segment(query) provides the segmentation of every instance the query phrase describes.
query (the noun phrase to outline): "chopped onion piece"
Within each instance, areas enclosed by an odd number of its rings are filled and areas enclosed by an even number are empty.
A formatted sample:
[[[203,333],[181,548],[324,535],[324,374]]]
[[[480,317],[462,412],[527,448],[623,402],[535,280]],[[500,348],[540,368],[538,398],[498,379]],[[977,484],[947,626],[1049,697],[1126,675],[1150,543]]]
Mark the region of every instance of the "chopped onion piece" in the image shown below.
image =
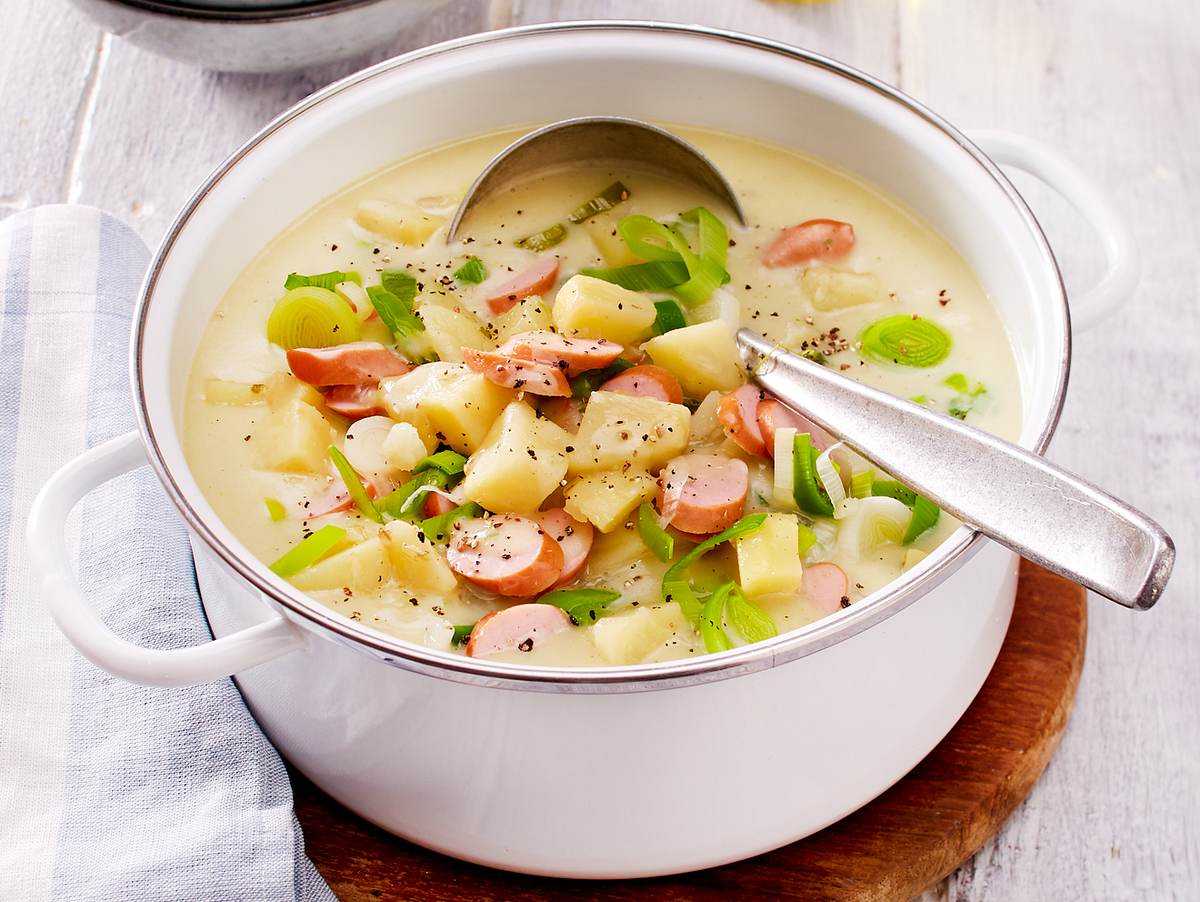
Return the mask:
[[[835,511],[835,519],[838,509],[846,499],[846,492],[840,475],[834,465],[830,455],[844,447],[842,442],[838,442],[819,455],[815,463],[815,469],[818,477]]]
[[[792,464],[794,437],[797,430],[791,427],[783,427],[776,430],[774,438],[774,453],[773,458],[776,462],[774,467],[773,502],[784,510],[799,510],[794,495],[794,468]]]

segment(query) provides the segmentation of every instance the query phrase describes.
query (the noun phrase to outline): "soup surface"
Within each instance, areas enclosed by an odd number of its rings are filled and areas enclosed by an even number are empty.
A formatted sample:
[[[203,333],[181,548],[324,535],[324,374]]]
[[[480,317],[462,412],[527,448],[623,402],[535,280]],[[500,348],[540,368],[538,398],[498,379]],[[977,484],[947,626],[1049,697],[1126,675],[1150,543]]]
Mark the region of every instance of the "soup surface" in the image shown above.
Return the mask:
[[[216,511],[254,554],[308,593],[353,620],[413,642],[493,659],[556,665],[625,664],[694,656],[768,638],[851,606],[920,560],[958,525],[793,411],[749,385],[731,338],[739,322],[830,368],[1011,439],[1019,434],[1021,402],[1015,362],[1001,321],[962,259],[935,233],[890,201],[829,165],[723,133],[679,129],[719,166],[741,199],[749,224],[743,229],[712,199],[658,177],[601,163],[548,173],[493,196],[464,226],[462,241],[446,245],[445,225],[473,176],[518,133],[487,135],[403,162],[329,199],[267,245],[227,292],[202,338],[191,372],[184,439],[191,468]]]

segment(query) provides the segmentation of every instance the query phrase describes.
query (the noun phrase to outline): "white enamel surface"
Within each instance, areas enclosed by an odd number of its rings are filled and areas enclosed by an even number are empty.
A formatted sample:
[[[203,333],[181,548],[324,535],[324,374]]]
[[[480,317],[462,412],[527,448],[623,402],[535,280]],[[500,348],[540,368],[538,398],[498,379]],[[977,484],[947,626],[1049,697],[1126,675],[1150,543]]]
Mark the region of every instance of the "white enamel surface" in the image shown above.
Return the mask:
[[[842,816],[891,785],[937,743],[977,692],[1002,641],[1015,591],[1015,558],[994,546],[977,542],[974,555],[914,605],[851,639],[773,669],[687,688],[600,695],[505,690],[435,679],[396,667],[329,633],[310,633],[306,649],[241,674],[239,681],[249,703],[283,753],[336,798],[387,828],[461,857],[539,873],[616,876],[669,872],[717,864],[788,842]],[[189,362],[209,313],[267,235],[275,234],[324,196],[408,153],[472,133],[565,117],[583,110],[720,127],[830,158],[894,196],[944,235],[972,266],[999,309],[1015,345],[1027,417],[1020,443],[1035,446],[1052,419],[1069,335],[1056,270],[1030,223],[985,168],[948,135],[873,89],[794,59],[698,35],[594,32],[526,35],[429,56],[376,75],[326,99],[249,151],[210,191],[162,262],[145,326],[141,384],[152,434],[183,496],[219,542],[249,558],[209,509],[185,467],[176,429]],[[273,615],[254,589],[196,540],[205,603],[218,636]],[[707,804],[695,789],[711,779],[711,761],[730,760],[788,761],[765,793],[723,792],[721,805]],[[917,575],[940,567],[944,550],[917,566]],[[288,593],[280,581],[257,575],[276,592]]]
[[[986,676],[1007,630],[1016,585],[1016,559],[998,546],[990,545],[926,598],[877,626],[824,652],[760,673],[698,686],[649,693],[600,695],[534,693],[463,685],[407,672],[325,641],[238,675],[238,685],[270,738],[304,774],[356,813],[419,844],[490,866],[554,876],[629,877],[693,870],[750,856],[808,835],[862,805],[907,772],[953,726]],[[271,614],[200,542],[193,542],[206,609],[215,635],[250,627]]]

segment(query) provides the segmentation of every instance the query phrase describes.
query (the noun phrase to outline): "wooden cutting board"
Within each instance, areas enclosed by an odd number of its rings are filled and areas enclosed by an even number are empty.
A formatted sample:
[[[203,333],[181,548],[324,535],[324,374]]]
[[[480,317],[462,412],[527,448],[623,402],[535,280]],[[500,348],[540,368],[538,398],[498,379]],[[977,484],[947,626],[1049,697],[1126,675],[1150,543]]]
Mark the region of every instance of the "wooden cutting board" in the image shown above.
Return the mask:
[[[460,862],[426,850],[377,829],[346,810],[293,771],[296,811],[304,830],[309,855],[341,901],[402,900],[409,902],[511,902],[515,900],[744,900],[909,900],[950,873],[995,833],[1032,788],[1056,748],[1069,718],[1083,662],[1086,631],[1086,592],[1080,587],[1023,561],[1014,617],[995,667],[973,704],[948,736],[901,781],[869,805],[823,831],[782,849],[733,865],[676,877],[622,881],[568,881],[515,875]]]

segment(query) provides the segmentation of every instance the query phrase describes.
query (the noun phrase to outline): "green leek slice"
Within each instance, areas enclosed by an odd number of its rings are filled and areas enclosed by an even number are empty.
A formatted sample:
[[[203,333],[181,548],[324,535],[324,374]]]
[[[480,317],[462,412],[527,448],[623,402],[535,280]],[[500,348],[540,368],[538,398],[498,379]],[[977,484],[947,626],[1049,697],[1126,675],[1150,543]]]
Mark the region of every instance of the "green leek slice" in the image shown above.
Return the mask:
[[[270,518],[272,522],[278,522],[286,518],[286,510],[283,504],[276,499],[271,497],[266,497],[264,502]]]
[[[462,645],[467,643],[476,624],[468,624],[464,625],[456,625],[453,627],[452,644],[457,645]]]
[[[871,470],[863,470],[854,473],[851,479],[851,497],[858,498],[864,498],[873,495],[874,472]]]
[[[267,337],[269,341],[285,349],[326,347],[357,341],[361,336],[361,325],[354,311],[346,300],[331,290],[309,286],[289,290],[276,302],[267,322]]]
[[[570,380],[573,398],[578,399],[586,398],[602,384],[625,370],[634,366],[631,362],[623,358],[617,358],[613,363],[602,369],[588,371]]]
[[[877,480],[872,483],[871,495],[890,497],[900,501],[910,507],[914,506],[917,497],[917,493],[895,480]]]
[[[431,469],[439,470],[449,476],[455,476],[463,473],[467,459],[466,457],[450,449],[444,449],[420,460],[412,469],[412,473],[419,473]]]
[[[346,530],[333,525],[326,525],[305,538],[298,544],[270,565],[270,569],[281,577],[288,578],[306,569],[314,564],[340,543],[346,536]]]
[[[359,285],[362,283],[361,276],[356,272],[331,271],[326,273],[311,275],[304,275],[296,273],[289,274],[285,281],[284,288],[289,291],[296,288],[307,287],[317,287],[331,290],[343,282],[352,282]]]
[[[419,528],[425,538],[434,543],[442,543],[448,541],[455,522],[462,518],[479,516],[483,511],[480,505],[474,502],[468,502],[449,511],[420,521]]]
[[[571,223],[578,224],[598,214],[611,209],[629,198],[630,192],[619,180],[610,185],[597,195],[573,210],[568,217]]]
[[[664,583],[683,579],[687,568],[710,550],[723,543],[747,534],[761,527],[766,519],[766,513],[756,513],[745,516],[723,531],[704,540],[684,555],[664,573]]]
[[[616,284],[633,291],[662,291],[675,288],[688,280],[688,269],[681,260],[653,261],[612,268],[585,268],[580,270],[580,274]]]
[[[479,284],[485,281],[487,277],[487,271],[483,263],[476,257],[471,256],[452,274],[456,281],[467,284]]]
[[[609,605],[621,596],[617,590],[598,588],[584,588],[563,588],[552,591],[540,597],[537,602],[554,605],[565,611],[577,625],[589,625],[603,616]]]
[[[912,518],[902,539],[902,545],[910,545],[927,531],[936,525],[940,517],[940,509],[933,502],[921,495],[917,495],[914,502]]]
[[[934,366],[943,361],[949,354],[952,344],[951,336],[933,321],[907,314],[896,314],[876,321],[868,326],[859,337],[864,353],[877,360],[912,367],[925,368]]]
[[[563,241],[566,236],[566,226],[559,222],[539,232],[522,238],[514,242],[515,246],[539,253],[555,246]]]
[[[798,525],[798,553],[799,557],[803,558],[813,546],[817,544],[818,539],[817,535],[812,528],[802,523]]]
[[[674,555],[674,537],[659,525],[657,517],[653,508],[649,502],[644,502],[639,506],[637,523],[640,536],[644,544],[662,562],[670,561]]]
[[[724,629],[723,620],[725,605],[732,583],[726,583],[716,589],[703,606],[698,628],[707,652],[712,653],[730,650],[733,646]]]
[[[834,507],[829,498],[820,487],[817,476],[815,462],[817,455],[811,443],[810,433],[798,433],[794,436],[793,453],[794,479],[793,484],[794,497],[800,509],[812,515],[833,517]]]
[[[383,518],[369,496],[358,475],[341,450],[335,446],[331,446],[329,452],[334,465],[343,481],[356,508],[365,516],[375,522],[383,524]]]
[[[726,583],[728,587],[728,596],[725,605],[725,616],[733,630],[747,643],[755,643],[778,635],[778,629],[772,618],[760,607],[750,602],[740,587],[735,582]]]
[[[660,335],[678,329],[686,327],[686,319],[679,305],[673,300],[654,301],[656,316],[653,328],[656,335]]]
[[[422,509],[424,493],[416,494],[418,489],[424,486],[433,486],[437,488],[444,488],[451,478],[443,471],[436,469],[427,469],[418,474],[392,492],[375,502],[375,507],[385,518],[396,519],[410,519]]]

